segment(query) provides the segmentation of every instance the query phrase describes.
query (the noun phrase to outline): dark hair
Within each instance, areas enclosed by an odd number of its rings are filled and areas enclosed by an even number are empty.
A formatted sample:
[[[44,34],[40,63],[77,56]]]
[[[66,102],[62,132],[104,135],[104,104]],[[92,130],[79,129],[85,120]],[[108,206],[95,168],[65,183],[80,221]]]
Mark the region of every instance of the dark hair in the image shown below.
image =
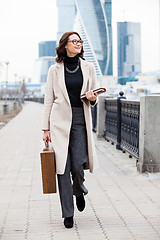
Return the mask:
[[[56,62],[59,63],[64,62],[65,58],[66,60],[67,54],[65,47],[68,41],[69,36],[75,34],[81,39],[79,40],[82,40],[80,36],[77,32],[71,31],[73,32],[65,32],[62,36],[59,42],[59,44],[56,49],[57,55]],[[82,45],[81,52],[77,55],[83,59],[84,59],[83,54],[84,56],[84,52],[83,47]]]

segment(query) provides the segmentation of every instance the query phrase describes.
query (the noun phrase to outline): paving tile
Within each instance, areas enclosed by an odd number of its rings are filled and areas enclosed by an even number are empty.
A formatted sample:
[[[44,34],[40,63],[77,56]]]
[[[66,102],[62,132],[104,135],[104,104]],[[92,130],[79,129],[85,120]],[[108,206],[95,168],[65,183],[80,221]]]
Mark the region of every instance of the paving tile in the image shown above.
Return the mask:
[[[23,234],[15,234],[11,233],[13,234],[4,234],[1,239],[4,240],[24,240],[25,239],[25,235]]]
[[[65,229],[61,215],[59,197],[58,193],[49,195],[42,193],[42,185],[40,159],[39,154],[43,147],[41,125],[43,105],[36,103],[31,103],[27,102],[23,107],[22,111],[4,127],[0,129],[0,138],[2,140],[5,134],[5,141],[1,141],[0,151],[0,186],[1,192],[0,203],[1,207],[0,214],[0,239],[5,240],[42,240],[60,240],[58,239],[80,240],[90,239],[101,240],[105,239],[112,240],[150,240],[160,240],[160,196],[159,192],[160,188],[160,174],[139,174],[136,169],[135,163],[135,159],[129,159],[128,155],[116,150],[114,146],[102,139],[97,139],[95,134],[95,140],[98,158],[99,158],[100,168],[96,170],[94,174],[90,174],[89,171],[85,171],[86,185],[90,193],[85,197],[86,201],[86,207],[85,211],[81,213],[75,208],[74,227],[71,229]]]

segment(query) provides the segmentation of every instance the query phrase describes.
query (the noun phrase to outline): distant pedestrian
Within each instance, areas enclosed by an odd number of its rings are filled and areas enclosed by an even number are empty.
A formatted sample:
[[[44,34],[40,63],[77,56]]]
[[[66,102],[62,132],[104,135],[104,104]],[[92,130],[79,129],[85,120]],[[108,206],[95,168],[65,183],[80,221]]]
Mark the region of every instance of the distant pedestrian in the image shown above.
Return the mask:
[[[73,200],[73,194],[76,198],[76,204],[79,211],[83,211],[85,207],[85,201],[84,197],[88,192],[83,183],[85,181],[84,176],[84,170],[88,165],[91,173],[98,167],[98,164],[95,151],[94,141],[92,133],[92,123],[90,106],[94,106],[97,102],[97,94],[94,94],[92,90],[96,88],[96,75],[94,65],[84,60],[83,42],[80,36],[77,32],[67,32],[62,35],[57,48],[57,56],[56,60],[57,64],[53,65],[49,68],[47,81],[46,85],[44,106],[43,123],[43,129],[44,133],[43,138],[44,142],[52,140],[53,147],[55,152],[56,167],[56,171],[58,179],[59,192],[62,210],[62,216],[64,219],[64,224],[66,228],[73,228],[74,205]],[[80,99],[80,95],[86,93],[86,99],[82,100]]]

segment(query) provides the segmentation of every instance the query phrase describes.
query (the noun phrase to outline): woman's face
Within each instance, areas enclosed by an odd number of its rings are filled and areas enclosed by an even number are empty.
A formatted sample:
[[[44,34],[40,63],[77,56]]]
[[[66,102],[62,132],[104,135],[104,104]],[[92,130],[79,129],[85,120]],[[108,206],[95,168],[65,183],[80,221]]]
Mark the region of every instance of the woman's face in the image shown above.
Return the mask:
[[[67,52],[67,56],[72,57],[73,57],[80,53],[82,48],[82,44],[80,39],[77,34],[73,34],[69,36],[68,41],[65,47]]]

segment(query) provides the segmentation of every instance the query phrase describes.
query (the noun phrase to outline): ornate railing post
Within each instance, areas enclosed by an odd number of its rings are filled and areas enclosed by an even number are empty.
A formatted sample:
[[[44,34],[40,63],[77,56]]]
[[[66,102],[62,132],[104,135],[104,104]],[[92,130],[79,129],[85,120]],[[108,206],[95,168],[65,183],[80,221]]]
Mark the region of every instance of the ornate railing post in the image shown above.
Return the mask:
[[[124,93],[125,92],[120,91],[119,94],[120,95],[117,99],[117,140],[116,149],[121,150],[121,99],[126,99],[126,97],[123,97]]]

